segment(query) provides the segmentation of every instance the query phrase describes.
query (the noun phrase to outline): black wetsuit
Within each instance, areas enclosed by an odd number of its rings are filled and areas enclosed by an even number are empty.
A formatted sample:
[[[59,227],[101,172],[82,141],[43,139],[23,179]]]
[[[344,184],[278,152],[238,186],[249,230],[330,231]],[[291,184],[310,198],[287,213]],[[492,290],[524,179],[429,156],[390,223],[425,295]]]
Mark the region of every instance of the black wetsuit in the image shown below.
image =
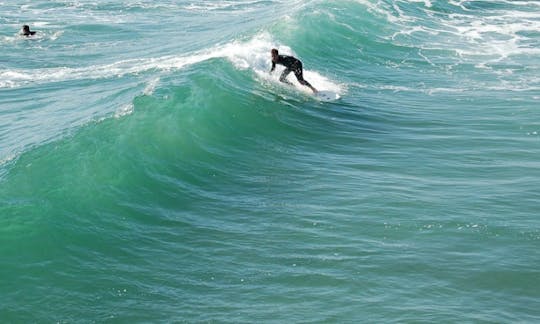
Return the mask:
[[[291,72],[294,72],[295,75],[300,84],[312,87],[307,81],[303,79],[303,75],[302,62],[296,58],[292,56],[282,55],[278,55],[277,62],[272,61],[272,65],[271,72],[274,71],[276,64],[284,65],[286,68],[282,73],[280,77],[280,82],[291,83],[286,80],[287,75]]]

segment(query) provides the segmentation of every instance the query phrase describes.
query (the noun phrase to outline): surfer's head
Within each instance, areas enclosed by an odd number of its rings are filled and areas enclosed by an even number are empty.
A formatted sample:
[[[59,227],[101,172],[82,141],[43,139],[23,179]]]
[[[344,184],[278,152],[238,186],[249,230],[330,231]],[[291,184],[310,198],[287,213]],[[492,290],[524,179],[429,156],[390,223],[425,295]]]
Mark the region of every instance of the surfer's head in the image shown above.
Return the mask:
[[[271,50],[272,60],[272,61],[276,62],[279,54],[278,55],[278,50],[274,48]]]

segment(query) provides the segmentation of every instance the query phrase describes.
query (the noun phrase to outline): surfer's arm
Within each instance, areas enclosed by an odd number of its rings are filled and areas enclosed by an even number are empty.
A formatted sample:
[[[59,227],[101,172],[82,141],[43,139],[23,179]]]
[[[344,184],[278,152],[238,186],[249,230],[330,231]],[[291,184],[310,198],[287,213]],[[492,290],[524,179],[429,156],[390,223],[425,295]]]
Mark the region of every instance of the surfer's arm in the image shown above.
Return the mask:
[[[275,62],[272,62],[272,66],[270,72],[271,74],[274,70],[276,65]]]

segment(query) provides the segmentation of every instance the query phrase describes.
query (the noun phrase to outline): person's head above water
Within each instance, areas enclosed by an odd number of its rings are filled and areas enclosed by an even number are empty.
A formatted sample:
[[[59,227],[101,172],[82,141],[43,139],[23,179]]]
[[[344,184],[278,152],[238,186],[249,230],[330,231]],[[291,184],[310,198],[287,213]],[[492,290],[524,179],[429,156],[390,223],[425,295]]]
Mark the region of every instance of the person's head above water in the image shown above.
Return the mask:
[[[28,36],[33,35],[37,32],[33,31],[30,31],[30,27],[27,25],[23,25],[22,28],[22,33],[24,36]]]
[[[273,48],[271,51],[272,59],[272,61],[276,62],[279,54],[277,49]]]

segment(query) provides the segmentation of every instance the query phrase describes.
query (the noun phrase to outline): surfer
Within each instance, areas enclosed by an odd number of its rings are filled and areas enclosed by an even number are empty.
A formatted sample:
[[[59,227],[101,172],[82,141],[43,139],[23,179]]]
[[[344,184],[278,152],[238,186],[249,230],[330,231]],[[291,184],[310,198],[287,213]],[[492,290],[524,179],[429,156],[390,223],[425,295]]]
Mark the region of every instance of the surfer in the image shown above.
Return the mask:
[[[292,56],[283,55],[279,55],[278,50],[275,48],[271,50],[272,60],[272,66],[270,72],[271,73],[274,71],[276,64],[284,65],[286,69],[282,73],[279,79],[282,82],[292,84],[286,80],[287,75],[293,71],[299,83],[310,88],[316,95],[317,91],[308,81],[304,80],[303,75],[302,62],[296,58]]]
[[[30,31],[30,29],[28,25],[23,25],[22,28],[21,34],[27,37],[33,35],[37,34],[36,33],[36,31]]]

